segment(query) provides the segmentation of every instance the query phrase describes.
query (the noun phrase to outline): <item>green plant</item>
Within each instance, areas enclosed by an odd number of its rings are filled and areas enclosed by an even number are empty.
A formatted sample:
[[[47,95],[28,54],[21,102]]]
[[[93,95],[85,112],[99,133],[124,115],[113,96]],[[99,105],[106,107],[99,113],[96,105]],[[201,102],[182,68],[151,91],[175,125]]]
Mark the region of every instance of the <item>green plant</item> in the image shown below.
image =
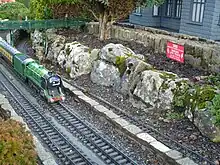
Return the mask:
[[[37,164],[37,156],[33,142],[33,139],[29,132],[26,131],[22,124],[16,121],[10,119],[5,121],[0,122],[0,165],[12,164],[16,164],[33,165]]]
[[[213,98],[212,103],[209,107],[211,110],[212,115],[215,117],[215,121],[214,121],[216,125],[220,126],[220,94],[218,94]]]
[[[12,2],[10,3],[5,3],[0,5],[0,18],[3,19],[8,19],[12,20],[25,19],[26,15],[27,16],[29,17],[30,13],[29,9],[23,4],[18,2]]]

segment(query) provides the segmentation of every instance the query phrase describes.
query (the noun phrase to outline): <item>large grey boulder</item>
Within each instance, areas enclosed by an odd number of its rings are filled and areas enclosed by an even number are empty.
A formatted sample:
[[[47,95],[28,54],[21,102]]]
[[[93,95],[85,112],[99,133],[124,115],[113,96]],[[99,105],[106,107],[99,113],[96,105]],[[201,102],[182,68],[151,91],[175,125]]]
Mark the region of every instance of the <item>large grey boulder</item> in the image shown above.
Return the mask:
[[[194,113],[194,123],[195,125],[200,131],[203,135],[215,141],[216,139],[220,140],[220,127],[217,126],[213,124],[214,122],[214,118],[209,109],[199,109],[201,110],[196,110]]]
[[[71,42],[73,43],[69,43],[65,44],[64,50],[61,50],[57,58],[57,62],[61,65],[62,68],[66,68],[66,70],[69,74],[71,78],[74,78],[84,74],[87,74],[91,72],[92,66],[93,61],[98,58],[98,52],[97,50],[93,51],[90,51],[89,47],[83,45],[77,42]],[[91,54],[92,52],[92,56]]]
[[[109,43],[100,50],[100,59],[105,60],[103,61],[107,61],[111,63],[116,64],[119,57],[120,58],[125,58],[133,56],[138,56],[136,57],[145,58],[141,55],[136,55],[130,48],[126,47],[121,44],[117,44]]]
[[[52,43],[48,49],[48,52],[46,58],[49,60],[57,60],[57,58],[61,50],[64,48],[65,44],[65,37],[60,35],[56,35],[54,43],[53,41]]]
[[[120,86],[120,74],[118,68],[117,68],[114,66],[106,63],[103,61],[99,60],[94,62],[92,71],[90,75],[91,81],[97,84],[105,86],[113,87],[118,89]]]
[[[141,99],[147,106],[147,107],[152,108],[158,110],[169,110],[171,109],[175,94],[175,89],[179,88],[180,83],[183,87],[180,88],[184,88],[186,84],[180,82],[184,82],[187,80],[185,79],[178,78],[178,76],[172,73],[168,72],[153,70],[146,70],[141,73],[140,81],[137,84],[134,90],[133,95]]]
[[[131,96],[133,91],[134,91],[134,86],[138,83],[136,82],[140,81],[140,76],[142,71],[152,69],[153,67],[149,64],[137,58],[133,57],[130,57],[126,59],[126,64],[125,62],[126,68],[126,69],[121,79],[121,93],[125,94],[123,95],[127,95]]]

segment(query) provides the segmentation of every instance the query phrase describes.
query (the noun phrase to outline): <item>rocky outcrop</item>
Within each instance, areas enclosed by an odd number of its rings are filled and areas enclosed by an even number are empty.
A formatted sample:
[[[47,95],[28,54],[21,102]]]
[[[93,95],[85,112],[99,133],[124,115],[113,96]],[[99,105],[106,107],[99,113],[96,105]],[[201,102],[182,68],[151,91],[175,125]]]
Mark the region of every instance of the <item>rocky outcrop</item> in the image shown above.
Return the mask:
[[[70,43],[66,43],[66,39],[62,36],[51,33],[54,31],[47,31],[47,37],[49,41],[48,48],[47,59],[51,60],[56,62],[69,73],[70,77],[73,78],[86,74],[90,74],[90,77],[93,82],[100,85],[112,87],[117,91],[129,96],[129,99],[132,100],[133,105],[148,111],[151,110],[156,113],[161,113],[161,111],[180,109],[198,128],[204,135],[212,139],[218,139],[219,135],[219,126],[218,126],[212,122],[215,121],[215,117],[211,111],[206,111],[207,107],[207,102],[211,102],[216,93],[212,91],[217,89],[215,87],[196,85],[187,79],[180,78],[175,74],[168,72],[156,70],[144,60],[144,55],[136,54],[130,49],[120,44],[114,44],[112,43],[108,44],[101,49],[92,49],[79,43],[76,41]],[[43,57],[43,50],[39,49],[41,53],[41,57]],[[41,41],[35,41],[35,43],[41,43]],[[36,44],[35,49],[39,48]],[[199,59],[197,63],[199,67]],[[132,98],[137,98],[136,100]]]
[[[35,30],[34,33],[31,33],[32,47],[35,51],[36,56],[38,57],[39,61],[42,61],[43,60],[45,55],[45,51],[44,40],[43,33],[38,30]]]
[[[84,74],[88,74],[90,73],[92,69],[92,62],[98,58],[98,53],[99,51],[97,49],[92,51],[87,47],[77,42],[73,42],[71,43],[66,43],[64,49],[65,50],[61,50],[57,58],[57,62],[64,68],[66,69],[72,79],[73,78]]]
[[[219,142],[220,142],[220,127],[219,127],[214,124],[215,120],[209,109],[203,109],[199,110],[196,110],[194,114],[194,123],[195,125],[200,131],[204,136],[206,136],[214,141]]]
[[[46,56],[46,59],[51,60],[51,61],[54,60],[56,61],[59,54],[62,49],[64,48],[65,44],[65,37],[58,35],[57,35],[54,42],[52,42],[48,49],[48,52]]]

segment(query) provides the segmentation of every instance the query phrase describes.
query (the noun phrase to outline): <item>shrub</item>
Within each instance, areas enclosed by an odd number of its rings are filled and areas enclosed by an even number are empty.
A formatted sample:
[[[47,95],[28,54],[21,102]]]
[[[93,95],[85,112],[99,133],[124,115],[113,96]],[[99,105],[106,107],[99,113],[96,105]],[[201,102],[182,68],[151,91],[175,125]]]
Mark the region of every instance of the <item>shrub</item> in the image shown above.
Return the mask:
[[[8,3],[5,3],[0,5],[0,18],[3,19],[16,20],[21,19],[25,19],[26,16],[29,16],[29,11],[27,7],[23,4],[18,2],[12,2]]]
[[[37,164],[37,155],[34,148],[35,148],[32,137],[30,133],[26,131],[22,124],[16,121],[9,119],[10,120],[2,121],[0,123],[0,165],[14,164],[33,165]]]

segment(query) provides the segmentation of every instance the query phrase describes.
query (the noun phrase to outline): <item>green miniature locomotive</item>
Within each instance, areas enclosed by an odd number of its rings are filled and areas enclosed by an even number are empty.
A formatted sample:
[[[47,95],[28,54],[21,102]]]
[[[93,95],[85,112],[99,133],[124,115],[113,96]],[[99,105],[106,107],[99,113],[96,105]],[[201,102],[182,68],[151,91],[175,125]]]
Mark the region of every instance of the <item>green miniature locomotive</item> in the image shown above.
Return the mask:
[[[41,65],[37,61],[22,53],[13,47],[0,37],[0,55],[6,62],[10,64],[19,75],[32,87],[36,89],[39,94],[43,97],[50,103],[56,102],[59,101],[64,101],[65,99],[64,95],[62,91],[62,81],[60,77],[60,76],[51,72]]]

